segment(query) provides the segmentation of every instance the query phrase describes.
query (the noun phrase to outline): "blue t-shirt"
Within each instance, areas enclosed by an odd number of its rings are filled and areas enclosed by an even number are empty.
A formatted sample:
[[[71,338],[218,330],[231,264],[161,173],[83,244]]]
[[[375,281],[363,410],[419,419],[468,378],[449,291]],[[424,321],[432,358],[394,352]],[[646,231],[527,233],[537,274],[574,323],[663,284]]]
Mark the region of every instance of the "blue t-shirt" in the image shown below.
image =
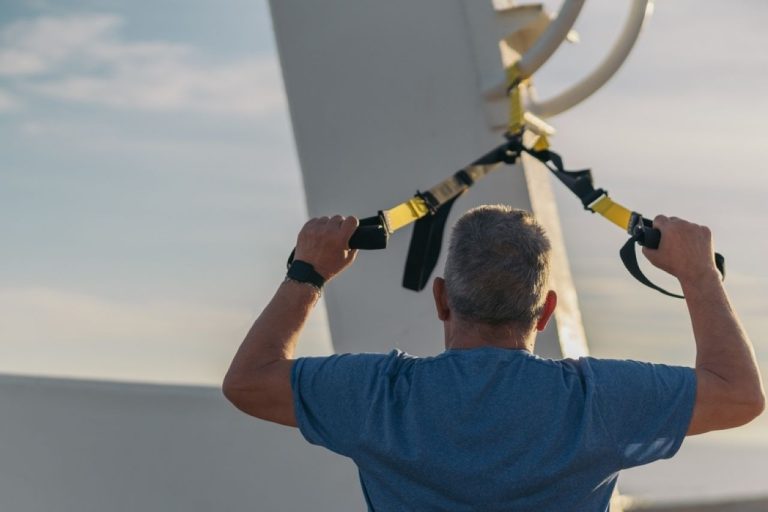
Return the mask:
[[[673,456],[680,447],[691,419],[696,385],[694,369],[624,360],[585,359],[547,360],[524,351],[485,347],[465,350],[449,350],[437,356],[420,358],[395,350],[388,354],[347,354],[297,359],[291,371],[296,420],[306,440],[348,457],[356,463],[368,509],[374,511],[606,511],[620,470]]]

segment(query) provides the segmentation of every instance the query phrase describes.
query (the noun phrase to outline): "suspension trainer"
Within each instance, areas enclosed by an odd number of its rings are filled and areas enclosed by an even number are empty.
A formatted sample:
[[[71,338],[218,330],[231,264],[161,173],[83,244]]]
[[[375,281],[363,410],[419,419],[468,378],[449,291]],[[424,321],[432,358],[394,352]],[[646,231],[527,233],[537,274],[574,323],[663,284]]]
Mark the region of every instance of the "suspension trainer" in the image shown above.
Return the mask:
[[[684,297],[668,291],[651,282],[639,268],[636,253],[636,245],[655,249],[659,247],[661,232],[652,226],[652,221],[612,200],[605,189],[595,187],[590,169],[572,171],[566,170],[561,157],[550,149],[546,131],[541,128],[545,123],[523,109],[523,87],[525,83],[515,65],[506,68],[507,93],[509,100],[509,121],[505,135],[505,142],[426,191],[417,193],[408,200],[389,209],[379,211],[377,215],[359,220],[360,224],[350,240],[349,247],[353,249],[373,250],[386,248],[391,234],[415,222],[409,247],[402,284],[405,288],[420,292],[427,284],[439,258],[446,221],[456,199],[468,190],[475,183],[505,165],[513,165],[524,152],[542,163],[555,177],[577,196],[586,210],[599,214],[631,236],[620,249],[621,260],[631,275],[641,283],[665,295],[678,298]],[[715,252],[715,263],[723,279],[725,276],[725,260],[721,254]],[[527,146],[523,143],[524,135],[531,133],[533,142]],[[291,252],[288,264],[294,259]]]

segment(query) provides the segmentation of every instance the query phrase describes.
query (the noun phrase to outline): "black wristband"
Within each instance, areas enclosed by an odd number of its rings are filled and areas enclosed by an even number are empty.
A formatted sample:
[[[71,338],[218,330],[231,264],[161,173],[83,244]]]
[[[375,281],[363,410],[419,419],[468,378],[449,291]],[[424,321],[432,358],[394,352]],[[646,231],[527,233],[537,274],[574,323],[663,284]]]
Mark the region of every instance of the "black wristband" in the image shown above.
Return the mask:
[[[320,289],[324,286],[325,280],[314,268],[311,264],[301,260],[294,260],[288,269],[286,276],[287,278],[297,282],[308,283]]]

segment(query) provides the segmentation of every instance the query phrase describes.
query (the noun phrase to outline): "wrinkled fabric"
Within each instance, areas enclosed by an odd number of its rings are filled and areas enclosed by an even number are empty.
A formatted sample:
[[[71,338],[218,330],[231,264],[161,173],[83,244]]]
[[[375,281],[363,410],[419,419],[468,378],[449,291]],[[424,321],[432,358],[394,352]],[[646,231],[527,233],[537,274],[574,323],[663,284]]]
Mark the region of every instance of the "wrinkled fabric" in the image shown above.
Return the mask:
[[[673,456],[680,447],[691,419],[696,387],[695,372],[690,368],[621,360],[582,359],[548,360],[518,349],[482,348],[447,351],[434,357],[417,358],[395,349],[388,354],[348,354],[297,359],[291,371],[296,420],[306,440],[352,459],[358,467],[363,492],[370,511],[606,511],[620,470]]]

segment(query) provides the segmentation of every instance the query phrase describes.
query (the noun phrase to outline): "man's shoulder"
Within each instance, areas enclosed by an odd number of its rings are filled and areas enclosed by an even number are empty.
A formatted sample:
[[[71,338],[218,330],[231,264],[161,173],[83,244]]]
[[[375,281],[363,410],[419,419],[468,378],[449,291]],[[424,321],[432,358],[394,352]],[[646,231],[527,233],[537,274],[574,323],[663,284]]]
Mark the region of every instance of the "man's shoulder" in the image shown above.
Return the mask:
[[[613,383],[628,385],[633,383],[656,382],[662,382],[672,379],[690,379],[695,375],[695,371],[692,367],[650,362],[633,359],[619,359],[588,357],[583,357],[573,361],[572,366],[580,372],[586,380],[597,382],[603,385],[609,385]]]
[[[671,364],[646,361],[635,359],[602,358],[591,356],[584,356],[577,359],[571,359],[576,365],[584,370],[611,372],[614,371],[661,370],[659,371],[671,370],[675,371],[680,370],[691,370],[691,367]]]
[[[311,356],[297,358],[294,364],[294,372],[300,371],[304,372],[327,371],[345,371],[386,373],[420,358],[397,349],[393,349],[388,352],[363,352],[355,353],[349,352],[339,353],[323,356]]]

